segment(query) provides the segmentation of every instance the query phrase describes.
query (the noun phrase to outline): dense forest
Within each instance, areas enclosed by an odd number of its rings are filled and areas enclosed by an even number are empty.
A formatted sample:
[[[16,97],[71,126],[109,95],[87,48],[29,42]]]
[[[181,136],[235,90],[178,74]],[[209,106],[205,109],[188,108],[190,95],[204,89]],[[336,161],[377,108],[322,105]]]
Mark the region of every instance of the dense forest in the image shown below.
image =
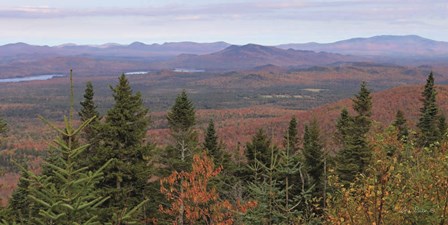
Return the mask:
[[[161,146],[151,142],[147,132],[151,122],[150,110],[145,106],[142,94],[134,91],[125,75],[120,76],[117,84],[111,88],[114,104],[102,115],[98,112],[93,84],[87,81],[80,109],[76,114],[72,78],[69,110],[63,128],[42,117],[41,119],[57,133],[39,172],[31,171],[26,160],[13,161],[22,176],[7,206],[0,210],[1,224],[227,224],[448,224],[448,126],[444,115],[437,103],[433,73],[428,76],[422,94],[419,120],[410,123],[400,109],[396,109],[396,119],[385,129],[378,129],[372,115],[372,97],[367,82],[361,82],[359,92],[352,98],[352,107],[342,109],[335,125],[337,129],[331,137],[324,137],[319,125],[320,117],[304,122],[291,117],[287,130],[283,131],[283,142],[279,144],[272,140],[273,134],[263,129],[257,130],[250,141],[234,150],[226,147],[215,127],[215,122],[210,120],[206,131],[199,131],[196,125],[198,120],[194,104],[185,90],[179,94],[165,116],[170,132],[165,138],[167,145]],[[7,135],[9,126],[1,119],[0,132]],[[302,132],[298,130],[299,123],[305,124]],[[205,132],[203,139],[199,132]]]

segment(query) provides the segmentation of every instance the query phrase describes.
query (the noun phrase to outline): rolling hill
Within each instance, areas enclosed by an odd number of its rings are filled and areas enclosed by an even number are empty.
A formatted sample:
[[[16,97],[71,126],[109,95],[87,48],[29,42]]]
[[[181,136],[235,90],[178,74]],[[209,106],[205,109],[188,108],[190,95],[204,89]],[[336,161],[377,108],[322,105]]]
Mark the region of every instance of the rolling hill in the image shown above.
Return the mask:
[[[323,65],[339,62],[356,61],[362,60],[360,58],[331,53],[296,50],[290,49],[286,50],[278,48],[253,44],[249,44],[241,46],[233,45],[214,53],[202,55],[196,55],[184,54],[166,62],[152,64],[154,68],[185,68],[211,70],[223,70],[227,71],[232,70],[250,69],[266,65],[272,65],[284,67],[293,66],[300,66]]]
[[[398,58],[412,58],[416,59],[421,58],[448,58],[448,42],[436,41],[418,36],[414,35],[397,36],[389,35],[383,35],[367,38],[356,38],[325,44],[315,43],[293,44],[287,44],[276,46],[283,49],[290,49],[288,48],[315,51],[322,51],[351,55],[366,56],[374,56],[378,57],[383,56]]]

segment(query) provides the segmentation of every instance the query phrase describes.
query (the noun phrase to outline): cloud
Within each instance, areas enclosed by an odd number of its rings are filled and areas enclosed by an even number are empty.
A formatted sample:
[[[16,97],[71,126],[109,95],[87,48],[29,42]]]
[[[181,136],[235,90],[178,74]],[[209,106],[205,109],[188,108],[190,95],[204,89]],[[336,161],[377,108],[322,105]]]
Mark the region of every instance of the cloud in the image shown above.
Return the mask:
[[[409,0],[405,2],[396,0],[371,0],[363,1],[359,0],[345,1],[333,1],[329,0],[323,1],[284,1],[264,1],[198,4],[176,4],[164,5],[156,7],[106,8],[99,7],[81,8],[24,7],[4,8],[0,8],[0,17],[5,18],[27,19],[40,18],[89,17],[97,17],[101,16],[110,17],[135,16],[167,18],[189,18],[194,20],[207,19],[220,19],[224,18],[233,19],[264,19],[269,20],[290,19],[313,20],[352,20],[356,21],[369,20],[378,20],[401,19],[408,17],[416,19],[420,17],[441,18],[446,20],[448,4],[444,1],[435,0],[430,2],[419,0]]]

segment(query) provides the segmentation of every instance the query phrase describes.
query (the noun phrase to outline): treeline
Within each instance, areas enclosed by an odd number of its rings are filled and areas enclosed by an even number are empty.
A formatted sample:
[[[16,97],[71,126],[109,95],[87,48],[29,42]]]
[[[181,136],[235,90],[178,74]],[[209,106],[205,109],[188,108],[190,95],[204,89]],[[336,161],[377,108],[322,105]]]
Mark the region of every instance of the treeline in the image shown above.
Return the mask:
[[[151,120],[140,93],[134,93],[126,77],[122,74],[117,85],[111,88],[114,104],[104,115],[100,115],[94,100],[94,89],[91,83],[87,83],[79,115],[81,125],[74,127],[73,89],[71,95],[71,107],[63,129],[43,119],[59,133],[51,148],[39,174],[31,173],[24,163],[16,162],[21,171],[20,181],[7,207],[1,209],[2,224],[244,224],[448,224],[448,143],[446,138],[447,124],[437,105],[434,78],[431,72],[422,95],[423,102],[416,132],[409,128],[402,112],[398,110],[396,118],[388,129],[374,132],[371,116],[372,100],[366,83],[361,84],[359,92],[353,99],[354,116],[346,109],[342,110],[336,124],[337,130],[333,137],[338,144],[336,153],[329,152],[323,142],[318,119],[306,122],[303,137],[298,137],[297,118],[292,118],[284,135],[283,144],[278,146],[273,143],[271,135],[261,128],[243,148],[230,151],[219,138],[213,119],[209,122],[203,141],[199,140],[194,105],[184,90],[180,93],[166,116],[170,130],[169,145],[165,147],[156,146],[150,142],[146,134]],[[0,122],[0,131],[6,131],[6,125]]]

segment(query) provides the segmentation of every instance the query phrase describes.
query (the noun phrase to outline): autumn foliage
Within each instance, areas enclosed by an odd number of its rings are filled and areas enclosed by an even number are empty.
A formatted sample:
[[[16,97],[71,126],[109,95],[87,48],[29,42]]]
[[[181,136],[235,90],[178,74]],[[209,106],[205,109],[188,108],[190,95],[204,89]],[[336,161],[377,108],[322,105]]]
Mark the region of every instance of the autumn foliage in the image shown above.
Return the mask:
[[[194,155],[191,172],[178,172],[174,171],[171,175],[165,178],[160,180],[161,188],[160,190],[170,202],[170,206],[164,206],[160,205],[159,211],[172,217],[172,224],[177,225],[182,223],[187,224],[196,224],[200,222],[204,224],[214,224],[221,225],[234,224],[235,218],[238,214],[244,214],[247,210],[256,206],[256,202],[252,201],[245,203],[238,202],[233,204],[227,200],[222,200],[214,187],[210,187],[210,180],[217,176],[222,171],[222,166],[215,167],[212,159],[205,153]]]

